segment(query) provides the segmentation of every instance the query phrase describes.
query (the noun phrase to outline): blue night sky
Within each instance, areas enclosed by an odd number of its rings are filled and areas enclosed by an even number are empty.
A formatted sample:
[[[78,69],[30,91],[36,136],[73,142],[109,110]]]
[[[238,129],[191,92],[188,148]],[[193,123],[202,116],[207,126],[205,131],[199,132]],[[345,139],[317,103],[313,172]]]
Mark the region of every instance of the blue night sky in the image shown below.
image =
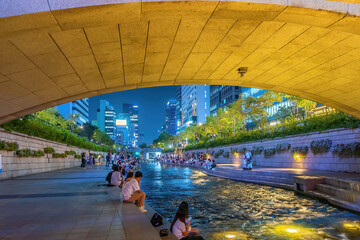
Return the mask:
[[[99,105],[99,101],[103,99],[109,101],[110,105],[114,106],[117,114],[122,110],[122,104],[127,103],[137,105],[139,106],[139,131],[144,133],[144,139],[147,144],[151,144],[154,139],[158,137],[158,132],[165,123],[165,112],[166,104],[169,99],[176,99],[176,86],[170,86],[168,87],[162,87],[138,89],[107,94],[89,98],[90,112],[90,122],[96,119],[96,112]]]

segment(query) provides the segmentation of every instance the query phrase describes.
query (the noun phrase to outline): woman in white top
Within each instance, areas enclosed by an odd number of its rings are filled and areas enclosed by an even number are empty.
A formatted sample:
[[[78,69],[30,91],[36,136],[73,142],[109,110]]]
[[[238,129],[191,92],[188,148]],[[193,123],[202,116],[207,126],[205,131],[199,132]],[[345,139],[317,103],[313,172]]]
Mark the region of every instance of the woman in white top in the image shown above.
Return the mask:
[[[242,158],[242,166],[243,170],[247,170],[247,160],[246,155],[247,154],[243,153]]]
[[[191,229],[189,231],[190,225],[190,221],[186,221],[185,212],[185,210],[183,209],[179,209],[176,214],[173,222],[170,229],[177,238],[178,239],[182,239],[187,237]]]
[[[201,236],[197,236],[199,233],[198,229],[192,229],[190,225],[191,223],[191,218],[188,217],[188,209],[189,205],[185,202],[182,202],[180,205],[178,210],[171,225],[170,230],[177,238],[177,239],[186,240],[204,240]]]
[[[116,186],[122,187],[120,186],[122,186],[124,181],[122,176],[121,173],[121,168],[117,167],[119,166],[114,166],[114,171],[111,176],[111,185]]]

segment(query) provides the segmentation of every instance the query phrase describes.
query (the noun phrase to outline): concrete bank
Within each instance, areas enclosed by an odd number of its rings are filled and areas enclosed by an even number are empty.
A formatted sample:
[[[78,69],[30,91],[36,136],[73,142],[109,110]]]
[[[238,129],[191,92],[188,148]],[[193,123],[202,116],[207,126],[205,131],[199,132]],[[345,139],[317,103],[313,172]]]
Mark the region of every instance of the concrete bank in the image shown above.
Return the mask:
[[[70,155],[65,158],[53,158],[51,154],[47,154],[43,157],[25,157],[21,158],[17,156],[14,151],[0,151],[1,160],[0,167],[3,170],[0,173],[0,180],[33,174],[57,170],[78,166],[81,164],[81,159],[76,158],[72,155]],[[77,155],[85,152],[89,152],[89,150],[75,147],[52,141],[15,132],[8,132],[3,129],[0,129],[0,141],[15,142],[19,145],[19,149],[43,150],[46,147],[50,147],[54,149],[56,153],[63,153],[66,151],[75,151]],[[98,154],[101,152],[90,151]]]
[[[276,138],[272,139],[266,139],[259,141],[246,142],[246,143],[221,146],[213,148],[190,150],[184,153],[184,155],[190,155],[200,153],[215,153],[221,151],[230,153],[227,158],[225,153],[215,158],[216,162],[222,164],[241,164],[242,158],[241,154],[232,154],[231,148],[241,149],[244,148],[252,150],[256,147],[261,147],[264,149],[275,149],[278,144],[289,144],[292,148],[282,151],[281,153],[277,152],[269,156],[264,156],[264,151],[259,154],[254,154],[253,161],[256,166],[275,168],[290,168],[303,169],[315,171],[328,171],[337,172],[360,173],[360,156],[343,156],[343,157],[333,153],[334,146],[338,144],[348,144],[358,142],[360,142],[360,128],[352,129],[345,129],[343,128],[309,133]],[[332,146],[328,152],[319,154],[313,154],[310,149],[311,141],[320,141],[328,139],[332,141]],[[297,147],[307,147],[309,150],[307,154],[302,155],[298,158],[294,159],[291,150]]]

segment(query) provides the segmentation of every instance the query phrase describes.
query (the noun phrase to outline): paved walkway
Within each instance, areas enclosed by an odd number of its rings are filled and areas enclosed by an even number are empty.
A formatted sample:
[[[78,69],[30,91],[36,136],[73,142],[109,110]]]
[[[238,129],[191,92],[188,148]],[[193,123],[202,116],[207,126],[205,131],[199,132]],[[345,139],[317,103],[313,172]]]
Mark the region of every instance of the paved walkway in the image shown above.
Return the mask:
[[[97,239],[138,240],[142,239],[151,240],[160,239],[156,231],[151,225],[145,215],[139,212],[134,204],[122,204],[120,197],[120,189],[98,185],[103,184],[108,171],[102,166],[94,166],[94,168],[85,170],[74,168],[21,177],[15,179],[0,181],[0,239],[48,239]]]
[[[254,167],[252,171],[259,174],[263,173],[267,173],[275,175],[284,174],[297,175],[316,176],[333,177],[350,180],[359,181],[360,181],[360,174],[352,173],[329,172],[325,171],[314,171],[305,169],[285,168],[278,168],[258,167]],[[215,172],[218,171],[226,171],[231,172],[233,173],[238,171],[242,172],[245,171],[241,169],[239,165],[233,164],[218,164],[216,169]]]

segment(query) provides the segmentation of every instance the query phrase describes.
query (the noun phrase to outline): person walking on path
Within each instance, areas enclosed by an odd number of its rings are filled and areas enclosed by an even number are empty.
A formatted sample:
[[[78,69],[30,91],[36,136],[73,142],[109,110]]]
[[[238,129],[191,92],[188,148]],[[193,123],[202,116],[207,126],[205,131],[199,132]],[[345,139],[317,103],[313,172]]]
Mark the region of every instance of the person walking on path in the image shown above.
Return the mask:
[[[111,155],[111,162],[113,166],[115,158],[115,153]]]
[[[93,158],[92,160],[93,157],[91,153],[89,155],[89,160],[88,158],[89,162],[89,167],[92,168],[93,162]]]
[[[86,165],[86,156],[84,152],[81,154],[81,168],[83,168],[84,169]]]
[[[246,152],[242,154],[242,166],[243,170],[247,170],[247,161]]]
[[[101,160],[102,156],[100,153],[98,156],[98,164],[100,165],[101,164]]]
[[[108,168],[110,164],[110,161],[111,157],[110,152],[106,157],[106,168]]]

